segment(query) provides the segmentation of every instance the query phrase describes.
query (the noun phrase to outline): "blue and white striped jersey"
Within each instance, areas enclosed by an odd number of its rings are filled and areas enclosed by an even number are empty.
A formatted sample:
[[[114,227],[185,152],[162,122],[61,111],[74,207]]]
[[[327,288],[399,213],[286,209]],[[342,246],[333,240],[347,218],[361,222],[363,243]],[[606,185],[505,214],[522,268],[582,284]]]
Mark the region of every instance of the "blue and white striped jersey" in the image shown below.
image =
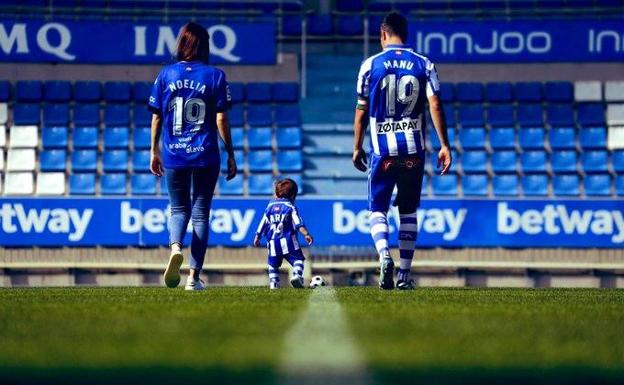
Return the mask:
[[[434,64],[426,57],[416,53],[406,45],[389,45],[380,53],[363,61],[358,75],[357,88],[359,103],[368,105],[370,120],[371,143],[374,153],[381,156],[423,155],[425,151],[425,130],[424,113],[427,97],[439,93],[439,81]]]
[[[259,237],[266,237],[268,251],[270,256],[279,256],[286,255],[296,250],[300,250],[300,246],[298,240],[298,230],[305,225],[299,215],[297,209],[288,199],[278,198],[270,201],[266,209],[256,232]]]

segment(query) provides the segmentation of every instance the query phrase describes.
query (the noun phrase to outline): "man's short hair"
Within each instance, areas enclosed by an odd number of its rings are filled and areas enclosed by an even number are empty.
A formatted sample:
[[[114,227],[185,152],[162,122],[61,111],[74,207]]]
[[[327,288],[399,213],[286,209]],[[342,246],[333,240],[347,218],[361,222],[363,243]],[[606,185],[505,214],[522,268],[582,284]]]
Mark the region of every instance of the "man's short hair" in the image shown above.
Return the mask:
[[[407,41],[408,33],[408,24],[406,18],[398,13],[393,12],[385,16],[381,25],[381,29],[387,33],[398,36],[404,43]]]

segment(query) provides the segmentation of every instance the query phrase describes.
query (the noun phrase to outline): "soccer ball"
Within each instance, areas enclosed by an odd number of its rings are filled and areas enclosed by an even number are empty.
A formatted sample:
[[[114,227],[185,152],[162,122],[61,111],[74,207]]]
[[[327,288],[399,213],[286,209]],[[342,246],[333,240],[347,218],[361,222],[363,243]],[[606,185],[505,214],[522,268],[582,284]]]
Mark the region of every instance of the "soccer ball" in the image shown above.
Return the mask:
[[[324,280],[321,276],[314,276],[311,280],[309,287],[312,289],[316,288],[317,287],[326,286],[326,282]]]

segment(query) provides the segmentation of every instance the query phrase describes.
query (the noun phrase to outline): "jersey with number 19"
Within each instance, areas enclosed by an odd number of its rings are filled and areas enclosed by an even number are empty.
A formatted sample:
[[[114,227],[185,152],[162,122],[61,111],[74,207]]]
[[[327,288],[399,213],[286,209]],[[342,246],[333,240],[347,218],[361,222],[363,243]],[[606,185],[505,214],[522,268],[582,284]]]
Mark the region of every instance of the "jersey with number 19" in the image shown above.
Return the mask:
[[[428,58],[416,53],[406,45],[389,45],[382,52],[367,59],[362,63],[358,76],[357,91],[360,105],[368,105],[370,120],[371,142],[374,154],[381,156],[396,156],[417,155],[424,156],[425,148],[424,111],[427,97],[438,93],[439,87],[437,73],[433,64]]]
[[[165,67],[159,74],[154,83],[148,105],[149,109],[158,114],[162,117],[162,129],[163,133],[162,157],[165,168],[204,167],[218,165],[220,161],[216,120],[216,112],[223,112],[229,109],[231,102],[228,84],[223,71],[198,61],[188,62],[182,61]]]

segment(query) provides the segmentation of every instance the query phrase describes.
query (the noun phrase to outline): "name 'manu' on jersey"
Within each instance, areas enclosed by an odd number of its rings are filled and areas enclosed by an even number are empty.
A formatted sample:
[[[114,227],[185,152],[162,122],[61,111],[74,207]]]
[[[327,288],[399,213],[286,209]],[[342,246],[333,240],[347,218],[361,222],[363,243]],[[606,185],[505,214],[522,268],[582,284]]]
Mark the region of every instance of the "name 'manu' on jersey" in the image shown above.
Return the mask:
[[[286,199],[278,198],[269,202],[256,232],[259,237],[265,236],[267,240],[267,247],[270,256],[274,256],[285,255],[300,249],[298,238],[298,230],[304,226],[303,221],[299,215],[296,206]]]
[[[416,53],[406,45],[388,45],[382,52],[367,59],[361,64],[357,83],[358,103],[368,105],[370,121],[371,142],[374,153],[381,156],[398,156],[425,153],[425,130],[424,113],[427,97],[439,93],[439,81],[434,64],[426,57]]]

